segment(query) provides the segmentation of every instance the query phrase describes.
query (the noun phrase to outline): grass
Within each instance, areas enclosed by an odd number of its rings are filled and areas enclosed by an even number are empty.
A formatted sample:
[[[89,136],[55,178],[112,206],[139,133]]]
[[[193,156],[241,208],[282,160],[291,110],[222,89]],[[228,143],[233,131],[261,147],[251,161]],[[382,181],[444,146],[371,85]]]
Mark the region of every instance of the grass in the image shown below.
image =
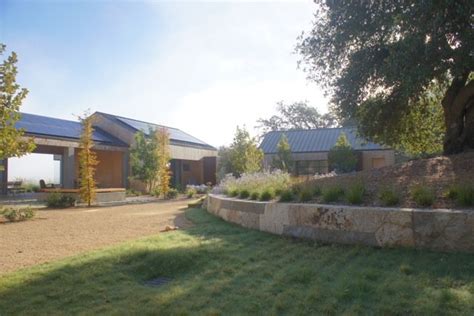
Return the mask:
[[[432,190],[423,186],[419,185],[416,186],[411,189],[411,196],[412,198],[419,207],[428,207],[433,205],[435,199],[435,195]]]
[[[285,238],[242,228],[225,222],[199,209],[187,210],[187,217],[197,225],[189,229],[167,233],[126,243],[110,248],[19,271],[0,277],[0,315],[34,314],[159,314],[163,315],[190,314],[214,315],[257,314],[293,314],[402,315],[410,314],[425,315],[472,315],[474,311],[474,254],[452,254],[404,249],[377,249],[366,247],[327,245]],[[160,288],[151,288],[144,285],[144,281],[161,276],[171,277],[174,281]]]

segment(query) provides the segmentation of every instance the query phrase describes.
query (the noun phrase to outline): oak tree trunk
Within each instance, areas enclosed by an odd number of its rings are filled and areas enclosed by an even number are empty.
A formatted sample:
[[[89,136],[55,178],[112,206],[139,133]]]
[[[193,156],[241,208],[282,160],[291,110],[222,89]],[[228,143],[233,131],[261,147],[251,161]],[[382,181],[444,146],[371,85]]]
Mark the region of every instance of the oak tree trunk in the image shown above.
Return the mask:
[[[446,131],[444,146],[444,153],[449,155],[459,153],[470,149],[474,149],[474,80],[472,80],[466,85],[468,78],[469,72],[454,78],[443,99],[442,104],[444,112]]]

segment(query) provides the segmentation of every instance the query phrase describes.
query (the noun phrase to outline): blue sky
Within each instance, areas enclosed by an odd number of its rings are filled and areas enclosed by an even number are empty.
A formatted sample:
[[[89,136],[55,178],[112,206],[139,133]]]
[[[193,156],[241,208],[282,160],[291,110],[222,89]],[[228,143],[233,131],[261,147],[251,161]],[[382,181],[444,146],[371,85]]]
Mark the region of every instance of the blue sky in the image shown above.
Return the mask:
[[[107,112],[179,128],[215,146],[231,143],[236,125],[246,125],[252,132],[258,118],[273,115],[276,102],[282,100],[290,102],[306,99],[323,111],[327,111],[327,102],[316,83],[307,81],[303,72],[297,69],[298,56],[293,53],[297,35],[310,28],[315,5],[310,1],[261,2],[197,1],[184,2],[108,1],[17,1],[1,0],[0,5],[0,41],[19,54],[19,83],[31,91],[22,109],[26,112],[69,119],[89,108],[93,111]]]

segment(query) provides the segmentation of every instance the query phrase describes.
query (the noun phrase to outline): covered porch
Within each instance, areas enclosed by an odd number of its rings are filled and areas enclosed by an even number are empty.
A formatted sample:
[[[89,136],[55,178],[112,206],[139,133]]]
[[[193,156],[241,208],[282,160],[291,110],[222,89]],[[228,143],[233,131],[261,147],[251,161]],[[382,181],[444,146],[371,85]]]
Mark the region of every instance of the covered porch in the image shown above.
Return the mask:
[[[78,141],[34,137],[36,147],[33,153],[38,154],[46,154],[53,155],[54,159],[60,163],[60,170],[59,183],[55,183],[57,187],[63,189],[76,189],[79,185],[79,154],[80,150]],[[112,146],[97,144],[94,147],[99,163],[96,169],[96,179],[98,188],[125,188],[127,185],[128,173],[129,175],[128,161],[129,157],[127,147]],[[8,194],[9,168],[7,159],[0,161],[1,166],[0,177],[0,192],[4,195]]]

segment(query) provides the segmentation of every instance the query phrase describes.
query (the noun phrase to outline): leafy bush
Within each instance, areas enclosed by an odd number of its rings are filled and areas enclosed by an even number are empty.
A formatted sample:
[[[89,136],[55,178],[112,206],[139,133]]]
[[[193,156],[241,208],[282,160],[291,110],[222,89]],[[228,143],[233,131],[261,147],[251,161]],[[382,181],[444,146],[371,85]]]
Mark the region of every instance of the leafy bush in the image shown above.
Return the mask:
[[[54,193],[49,193],[46,199],[46,203],[48,207],[53,208],[66,208],[75,206],[76,200],[75,196],[62,194],[58,192],[52,192]]]
[[[292,191],[290,190],[285,190],[281,193],[279,201],[282,202],[289,202],[293,201],[295,197]]]
[[[313,199],[314,189],[308,188],[306,188],[302,190],[299,195],[299,200],[302,202],[307,202]]]
[[[172,188],[170,188],[166,195],[166,198],[169,199],[173,199],[177,198],[177,197],[179,193],[180,192],[176,189]]]
[[[195,188],[191,187],[187,187],[186,190],[186,194],[188,198],[192,198],[197,194],[197,190]]]
[[[160,188],[158,187],[156,187],[150,191],[150,195],[157,197],[160,197],[161,193]]]
[[[246,189],[244,189],[240,191],[239,196],[239,197],[243,199],[247,199],[250,195],[250,192]]]
[[[258,200],[260,196],[259,192],[252,192],[250,196],[250,199],[253,200]]]
[[[329,188],[325,188],[322,192],[322,200],[327,203],[332,202],[338,201],[344,194],[344,190],[342,188],[338,187],[327,187]]]
[[[411,191],[411,196],[417,205],[421,207],[425,207],[432,206],[434,202],[435,198],[435,196],[433,192],[425,187],[418,185],[414,187],[413,187]]]
[[[271,200],[275,197],[274,193],[270,190],[266,189],[267,190],[263,190],[260,196],[260,201],[267,201]]]
[[[457,204],[463,207],[467,207],[472,206],[474,205],[474,186],[464,185],[455,185],[448,189],[447,197],[453,200],[457,200],[456,201]]]
[[[39,192],[40,190],[40,188],[38,184],[31,183],[27,183],[23,185],[24,188],[26,192]]]
[[[28,220],[34,218],[36,214],[34,210],[28,207],[26,208],[8,208],[1,210],[0,211],[0,215],[1,215],[6,219],[11,222],[23,221]]]
[[[361,204],[363,201],[364,196],[365,192],[365,188],[362,184],[358,183],[360,184],[355,184],[350,187],[349,188],[346,192],[346,197],[347,201],[351,204]]]
[[[400,200],[400,199],[399,195],[393,190],[388,188],[387,189],[383,189],[379,194],[379,198],[384,206],[393,206],[399,204]]]

